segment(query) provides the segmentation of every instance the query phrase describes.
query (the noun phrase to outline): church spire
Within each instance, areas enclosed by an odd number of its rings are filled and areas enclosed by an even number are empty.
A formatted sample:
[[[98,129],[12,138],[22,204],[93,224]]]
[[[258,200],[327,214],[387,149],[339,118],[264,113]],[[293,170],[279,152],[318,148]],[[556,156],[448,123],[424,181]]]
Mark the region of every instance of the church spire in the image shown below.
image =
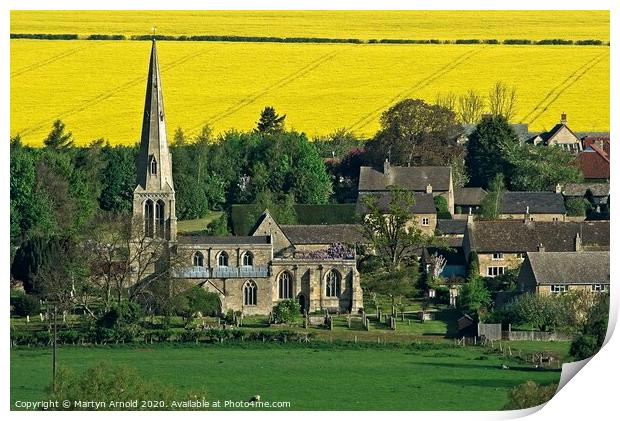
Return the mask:
[[[172,176],[171,159],[168,147],[162,87],[155,39],[153,39],[149,67],[143,118],[140,148],[137,172],[139,186],[146,190],[159,190],[167,191],[174,190]]]

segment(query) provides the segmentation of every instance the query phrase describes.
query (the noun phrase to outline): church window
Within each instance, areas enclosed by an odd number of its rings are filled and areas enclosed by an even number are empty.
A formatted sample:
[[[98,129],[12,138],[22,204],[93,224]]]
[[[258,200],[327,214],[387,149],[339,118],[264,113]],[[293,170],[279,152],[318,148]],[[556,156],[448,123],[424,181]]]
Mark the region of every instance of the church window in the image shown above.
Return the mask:
[[[289,271],[284,271],[279,274],[278,279],[278,295],[279,299],[289,299],[293,298],[293,280],[291,275]]]
[[[196,266],[204,266],[204,257],[202,253],[198,251],[198,252],[195,253],[193,257],[193,265]]]
[[[222,251],[218,256],[218,266],[228,267],[229,258],[228,254],[224,251]]]
[[[253,255],[251,252],[247,251],[242,255],[242,265],[245,266],[253,266]]]
[[[340,282],[341,278],[339,273],[335,270],[332,270],[327,273],[326,280],[326,297],[339,297],[340,293]]]
[[[164,239],[165,227],[165,205],[162,200],[158,200],[156,204],[155,210],[156,218],[156,224],[157,236]]]
[[[257,306],[257,286],[255,282],[250,280],[244,285],[243,289],[244,301],[244,305],[249,306]]]
[[[157,163],[154,157],[155,156],[151,156],[150,163],[150,171],[151,175],[156,175],[157,173]]]
[[[154,213],[153,204],[152,200],[148,199],[145,203],[144,215],[145,229],[145,237],[153,237],[154,234],[153,229],[153,225]]]

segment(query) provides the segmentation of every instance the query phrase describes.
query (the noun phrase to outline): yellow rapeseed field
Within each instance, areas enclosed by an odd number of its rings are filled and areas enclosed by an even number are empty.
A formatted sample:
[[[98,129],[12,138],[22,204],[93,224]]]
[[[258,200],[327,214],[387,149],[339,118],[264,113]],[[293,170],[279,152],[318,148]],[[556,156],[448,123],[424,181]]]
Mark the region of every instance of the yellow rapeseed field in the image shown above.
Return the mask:
[[[150,33],[152,27],[156,25],[158,33],[170,35],[196,35],[200,34],[289,37],[317,37],[375,39],[388,38],[429,39],[455,39],[464,38],[493,39],[522,38],[535,40],[556,38],[609,40],[609,11],[603,11],[129,11],[24,11],[11,11],[11,22],[10,29],[12,33],[74,33],[82,35],[98,34],[119,34],[130,35]]]
[[[286,113],[286,124],[311,136],[326,134],[340,127],[348,128],[359,134],[372,135],[377,128],[380,113],[398,100],[409,96],[433,101],[438,93],[451,91],[460,93],[472,88],[486,92],[497,79],[517,86],[519,98],[517,120],[531,123],[531,130],[549,129],[558,121],[561,113],[566,111],[570,127],[579,131],[609,129],[609,48],[604,46],[379,45],[182,42],[163,41],[158,43],[169,132],[179,126],[194,134],[207,122],[218,132],[232,128],[243,130],[253,127],[263,107],[273,104],[279,113]],[[113,143],[132,143],[139,139],[150,43],[135,41],[57,41],[11,40],[11,135],[20,134],[26,142],[38,146],[49,131],[54,119],[61,117],[80,145],[100,137]]]

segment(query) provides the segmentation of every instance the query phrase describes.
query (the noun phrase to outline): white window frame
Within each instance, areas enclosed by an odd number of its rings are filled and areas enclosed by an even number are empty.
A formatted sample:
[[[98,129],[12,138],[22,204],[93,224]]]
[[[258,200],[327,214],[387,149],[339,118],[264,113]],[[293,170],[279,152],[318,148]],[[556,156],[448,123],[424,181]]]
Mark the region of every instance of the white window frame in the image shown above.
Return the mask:
[[[608,290],[608,285],[604,284],[592,284],[591,287],[591,291],[596,293],[607,292]]]
[[[499,260],[503,260],[504,258],[504,257],[503,253],[493,253],[492,258],[492,260],[496,261]]]
[[[567,292],[569,289],[569,285],[565,284],[553,284],[548,288],[550,288],[550,292],[554,294]]]
[[[420,225],[425,226],[430,226],[430,218],[426,217],[423,217],[422,220],[422,224]]]
[[[503,275],[505,272],[505,267],[503,266],[488,266],[487,269],[487,277],[494,277]]]

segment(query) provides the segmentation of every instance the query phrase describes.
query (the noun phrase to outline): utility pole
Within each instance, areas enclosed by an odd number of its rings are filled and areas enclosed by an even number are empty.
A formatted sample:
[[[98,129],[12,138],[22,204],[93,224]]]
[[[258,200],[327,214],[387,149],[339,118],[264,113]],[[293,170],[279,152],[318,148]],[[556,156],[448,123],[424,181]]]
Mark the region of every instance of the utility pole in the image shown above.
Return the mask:
[[[56,359],[57,337],[57,307],[58,306],[54,305],[53,322],[53,333],[52,356],[52,392],[55,393],[56,391]]]

